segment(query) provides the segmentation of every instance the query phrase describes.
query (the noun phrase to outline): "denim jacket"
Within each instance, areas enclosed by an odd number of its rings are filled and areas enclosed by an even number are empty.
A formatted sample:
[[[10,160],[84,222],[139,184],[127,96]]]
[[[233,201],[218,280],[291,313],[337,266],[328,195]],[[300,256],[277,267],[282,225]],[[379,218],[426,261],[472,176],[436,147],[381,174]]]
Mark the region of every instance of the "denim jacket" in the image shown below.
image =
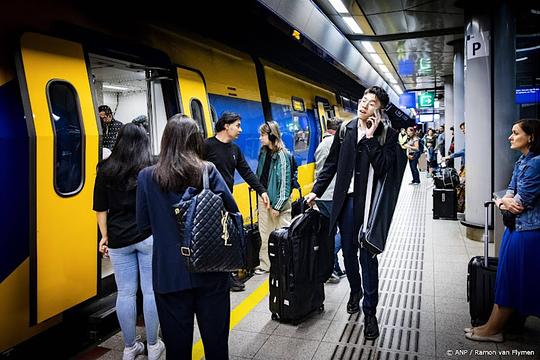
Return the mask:
[[[515,200],[521,203],[525,210],[516,217],[516,231],[523,231],[540,229],[540,155],[530,152],[526,156],[522,155],[516,163],[514,168],[512,178],[508,187],[507,194],[513,194]]]

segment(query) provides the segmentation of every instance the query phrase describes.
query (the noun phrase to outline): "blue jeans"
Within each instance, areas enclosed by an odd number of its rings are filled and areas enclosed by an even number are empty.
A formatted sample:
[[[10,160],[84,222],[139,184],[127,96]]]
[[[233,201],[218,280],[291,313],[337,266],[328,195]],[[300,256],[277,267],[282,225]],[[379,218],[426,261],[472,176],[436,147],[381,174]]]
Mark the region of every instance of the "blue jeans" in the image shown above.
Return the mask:
[[[335,236],[334,259],[334,272],[341,272],[341,270],[338,259],[337,255],[342,246],[341,243],[341,236],[338,229]],[[332,200],[317,200],[316,202],[320,212],[324,217],[330,218],[331,213],[332,209]]]
[[[369,315],[375,315],[378,301],[378,262],[377,257],[372,255],[367,249],[359,246],[358,237],[354,230],[354,219],[353,212],[354,198],[348,195],[338,220],[339,227],[341,232],[344,260],[347,278],[350,284],[351,292],[355,293],[359,292],[363,289],[363,301],[362,306],[364,314]],[[359,261],[361,266],[362,276],[360,276]],[[360,255],[358,260],[358,252],[360,249]],[[363,287],[362,284],[362,277],[363,279]]]
[[[148,344],[152,345],[157,342],[157,335],[159,323],[152,283],[152,259],[153,237],[151,236],[143,241],[121,248],[113,249],[109,248],[109,255],[113,266],[115,278],[118,290],[116,305],[116,311],[124,339],[125,346],[128,347],[135,345],[136,331],[136,320],[137,316],[136,303],[136,296],[138,288],[138,279],[140,274],[143,297],[143,310]]]
[[[418,166],[418,158],[414,157],[411,161],[409,158],[409,163],[413,179],[412,182],[416,183],[420,183],[420,180]]]

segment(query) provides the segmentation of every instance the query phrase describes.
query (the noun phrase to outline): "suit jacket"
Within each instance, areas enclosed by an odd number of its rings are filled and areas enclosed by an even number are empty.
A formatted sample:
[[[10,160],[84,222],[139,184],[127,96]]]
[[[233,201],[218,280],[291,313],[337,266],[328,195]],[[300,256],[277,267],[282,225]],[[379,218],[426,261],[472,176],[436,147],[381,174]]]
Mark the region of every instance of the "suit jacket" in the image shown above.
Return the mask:
[[[370,163],[374,171],[373,185],[377,185],[377,180],[383,177],[389,171],[396,156],[396,146],[398,139],[398,132],[391,128],[387,128],[384,146],[380,144],[379,137],[383,135],[383,123],[380,123],[372,139],[363,138],[357,142],[358,133],[357,129],[358,119],[347,123],[344,137],[335,136],[323,170],[317,178],[312,191],[320,198],[336,174],[332,213],[330,219],[330,231],[334,230],[346,199],[353,172],[355,176],[354,193],[354,226],[355,233],[359,233],[364,220],[364,210],[369,168]]]

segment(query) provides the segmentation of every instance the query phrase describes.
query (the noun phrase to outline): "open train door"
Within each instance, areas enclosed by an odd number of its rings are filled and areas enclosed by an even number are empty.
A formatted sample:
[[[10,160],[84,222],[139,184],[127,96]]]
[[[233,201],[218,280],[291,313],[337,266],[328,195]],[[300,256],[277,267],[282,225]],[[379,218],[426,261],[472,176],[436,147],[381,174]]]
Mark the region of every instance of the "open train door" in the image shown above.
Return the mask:
[[[199,125],[205,137],[209,137],[213,135],[213,126],[206,86],[203,76],[199,71],[192,69],[181,67],[177,67],[178,83],[183,113],[194,119]]]
[[[30,213],[30,325],[40,323],[96,295],[97,291],[97,267],[96,218],[92,208],[93,187],[98,157],[99,136],[96,113],[93,103],[84,51],[81,44],[35,33],[24,33],[21,38],[17,66],[30,144],[30,184],[28,209]]]

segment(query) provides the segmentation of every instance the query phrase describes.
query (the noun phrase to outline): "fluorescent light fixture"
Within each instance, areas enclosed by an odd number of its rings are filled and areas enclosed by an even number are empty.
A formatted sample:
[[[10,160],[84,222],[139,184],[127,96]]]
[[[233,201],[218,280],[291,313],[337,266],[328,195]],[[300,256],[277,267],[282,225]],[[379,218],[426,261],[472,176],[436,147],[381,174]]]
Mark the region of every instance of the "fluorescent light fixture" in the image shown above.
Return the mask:
[[[403,91],[399,85],[393,85],[393,89],[399,94],[397,95],[401,95],[403,92]]]
[[[370,54],[370,55],[376,64],[383,64],[383,61],[378,54],[374,53],[372,54]]]
[[[536,15],[540,15],[540,10],[535,9],[531,9],[530,11],[531,13]]]
[[[515,61],[517,62],[524,61],[528,59],[528,57],[520,57],[522,58],[517,58]]]
[[[437,100],[435,100],[434,103],[434,108],[437,109],[440,107],[440,102]]]
[[[516,49],[516,52],[521,52],[535,50],[540,49],[540,45],[536,46],[526,48]]]
[[[114,90],[125,91],[130,90],[126,87],[117,86],[109,85],[103,85],[103,88],[106,89]]]
[[[341,0],[328,0],[329,2],[336,11],[337,12],[341,14],[348,13],[348,11]]]
[[[353,17],[349,16],[343,16],[342,18],[345,22],[351,31],[356,34],[363,34],[363,31]]]
[[[385,73],[385,75],[390,82],[394,84],[397,84],[397,81],[392,74],[388,72],[389,73]]]
[[[379,68],[383,73],[388,73],[390,72],[386,65],[382,64],[381,65],[380,63]]]
[[[370,42],[366,41],[361,41],[362,45],[367,51],[371,53],[375,53],[376,52],[374,48]]]

